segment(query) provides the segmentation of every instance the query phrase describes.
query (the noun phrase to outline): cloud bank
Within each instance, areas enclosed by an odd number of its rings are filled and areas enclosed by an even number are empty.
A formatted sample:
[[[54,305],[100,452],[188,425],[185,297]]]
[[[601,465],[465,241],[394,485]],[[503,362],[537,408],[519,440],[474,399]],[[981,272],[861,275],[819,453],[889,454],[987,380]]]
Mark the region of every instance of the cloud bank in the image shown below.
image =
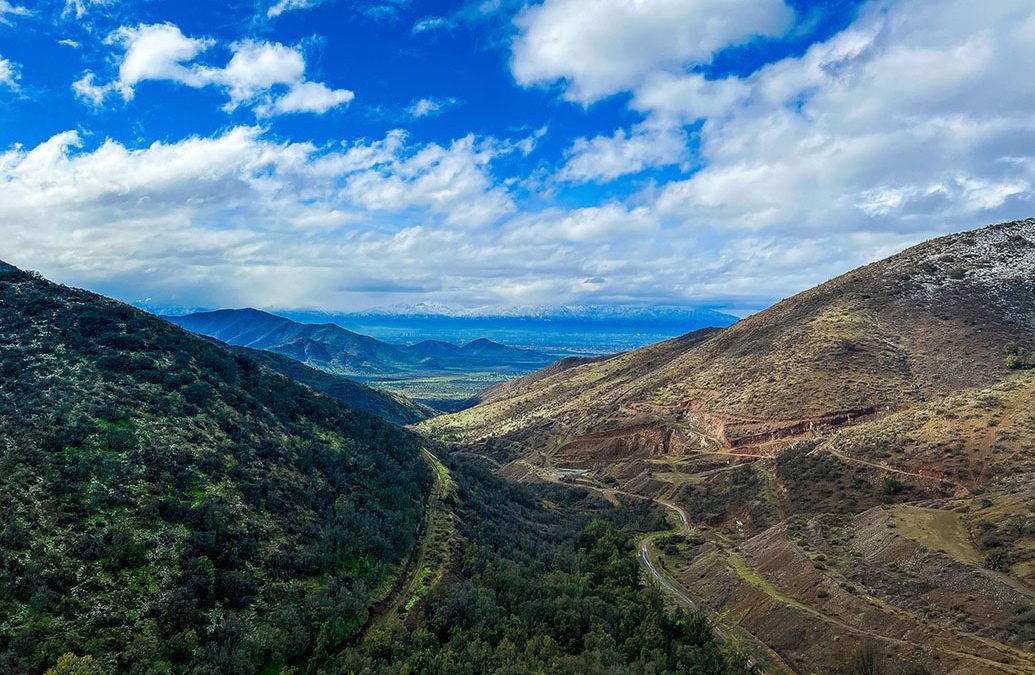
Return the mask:
[[[449,133],[433,142],[398,129],[371,139],[346,138],[325,144],[287,140],[275,131],[275,117],[297,112],[324,113],[348,104],[353,93],[311,80],[300,48],[258,39],[222,43],[184,33],[171,23],[119,28],[107,39],[115,60],[107,74],[86,73],[75,85],[81,97],[97,106],[130,99],[149,81],[222,91],[226,110],[251,110],[266,126],[235,126],[213,134],[158,143],[101,141],[77,130],[0,154],[0,239],[9,243],[10,261],[135,300],[210,306],[319,307],[338,311],[421,301],[464,306],[506,306],[581,303],[664,303],[756,308],[933,235],[1032,215],[1035,163],[1035,7],[1027,0],[880,0],[864,4],[846,28],[800,51],[742,74],[719,73],[709,67],[720,55],[747,45],[779,44],[803,22],[782,0],[549,0],[518,11],[508,61],[516,85],[557,97],[556,105],[591,113],[599,104],[624,108],[624,124],[586,130],[552,124],[547,142],[562,143],[558,158],[540,152],[545,132]],[[449,100],[432,96],[411,100],[411,119],[435,114]],[[14,63],[0,60],[0,83],[29,89]],[[471,106],[466,104],[438,122],[451,123]]]
[[[79,97],[95,106],[101,106],[111,94],[117,93],[126,101],[132,100],[139,84],[149,81],[174,82],[191,88],[218,87],[229,96],[224,108],[229,112],[243,105],[252,108],[259,117],[293,113],[323,113],[354,100],[354,92],[344,89],[332,89],[323,83],[307,81],[305,57],[299,48],[265,41],[245,40],[228,45],[233,55],[224,67],[214,67],[198,63],[196,59],[216,45],[215,39],[186,37],[176,25],[166,23],[123,27],[112,33],[104,42],[121,50],[117,78],[101,85],[93,72],[87,72],[72,85]]]

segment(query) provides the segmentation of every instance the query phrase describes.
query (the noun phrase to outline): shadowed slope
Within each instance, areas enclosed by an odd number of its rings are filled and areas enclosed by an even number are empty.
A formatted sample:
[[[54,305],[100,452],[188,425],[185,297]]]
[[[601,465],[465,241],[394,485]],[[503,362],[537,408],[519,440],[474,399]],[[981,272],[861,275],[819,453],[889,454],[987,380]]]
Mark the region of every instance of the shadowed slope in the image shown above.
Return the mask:
[[[112,672],[251,672],[257,662],[273,667],[320,662],[362,626],[377,589],[390,581],[412,549],[430,479],[417,436],[259,368],[255,362],[126,305],[6,267],[0,270],[0,621],[0,672],[43,672],[67,652],[92,656]]]
[[[229,347],[235,351],[252,359],[269,369],[307,386],[315,391],[336,398],[355,410],[376,415],[392,423],[403,425],[419,422],[439,414],[436,410],[403,396],[364,385],[360,383],[310,367],[290,357],[271,352],[243,347]]]

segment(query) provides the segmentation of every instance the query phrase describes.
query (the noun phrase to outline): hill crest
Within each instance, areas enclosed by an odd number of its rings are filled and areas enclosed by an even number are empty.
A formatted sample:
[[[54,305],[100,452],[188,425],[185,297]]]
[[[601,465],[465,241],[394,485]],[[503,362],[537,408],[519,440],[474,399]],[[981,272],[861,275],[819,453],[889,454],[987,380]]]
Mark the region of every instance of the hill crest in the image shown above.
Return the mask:
[[[779,303],[718,332],[689,335],[611,358],[601,363],[583,364],[545,378],[532,375],[527,386],[508,386],[504,396],[490,394],[480,406],[428,424],[469,438],[524,435],[543,422],[572,420],[570,433],[576,436],[602,426],[614,432],[644,419],[691,426],[694,443],[708,438],[728,447],[748,446],[767,452],[767,444],[811,433],[818,427],[835,425],[910,405],[969,387],[991,385],[1009,374],[1002,353],[1009,342],[1035,348],[1035,220],[1024,220],[935,239],[856,270]]]

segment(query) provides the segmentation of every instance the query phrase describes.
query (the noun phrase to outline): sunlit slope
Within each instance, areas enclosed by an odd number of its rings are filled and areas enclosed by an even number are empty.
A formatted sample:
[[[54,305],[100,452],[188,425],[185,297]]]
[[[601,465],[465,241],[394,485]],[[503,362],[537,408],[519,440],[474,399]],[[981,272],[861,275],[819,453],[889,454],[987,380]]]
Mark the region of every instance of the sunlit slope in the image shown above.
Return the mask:
[[[933,240],[799,294],[719,332],[702,331],[601,362],[584,364],[507,390],[472,409],[427,424],[466,439],[526,435],[546,425],[575,436],[647,423],[685,426],[727,447],[754,446],[905,407],[968,387],[989,385],[1009,374],[1002,354],[1009,343],[1035,347],[1035,221],[1029,220],[995,226]]]

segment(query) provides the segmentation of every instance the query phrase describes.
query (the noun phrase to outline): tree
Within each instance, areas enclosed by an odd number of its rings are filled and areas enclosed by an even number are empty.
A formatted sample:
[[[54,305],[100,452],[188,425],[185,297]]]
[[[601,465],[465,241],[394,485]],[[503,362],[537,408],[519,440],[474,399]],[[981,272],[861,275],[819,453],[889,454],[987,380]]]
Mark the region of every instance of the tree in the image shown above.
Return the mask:
[[[109,671],[103,664],[90,655],[82,656],[78,656],[72,653],[66,653],[60,657],[55,665],[46,671],[45,675],[107,675]]]

